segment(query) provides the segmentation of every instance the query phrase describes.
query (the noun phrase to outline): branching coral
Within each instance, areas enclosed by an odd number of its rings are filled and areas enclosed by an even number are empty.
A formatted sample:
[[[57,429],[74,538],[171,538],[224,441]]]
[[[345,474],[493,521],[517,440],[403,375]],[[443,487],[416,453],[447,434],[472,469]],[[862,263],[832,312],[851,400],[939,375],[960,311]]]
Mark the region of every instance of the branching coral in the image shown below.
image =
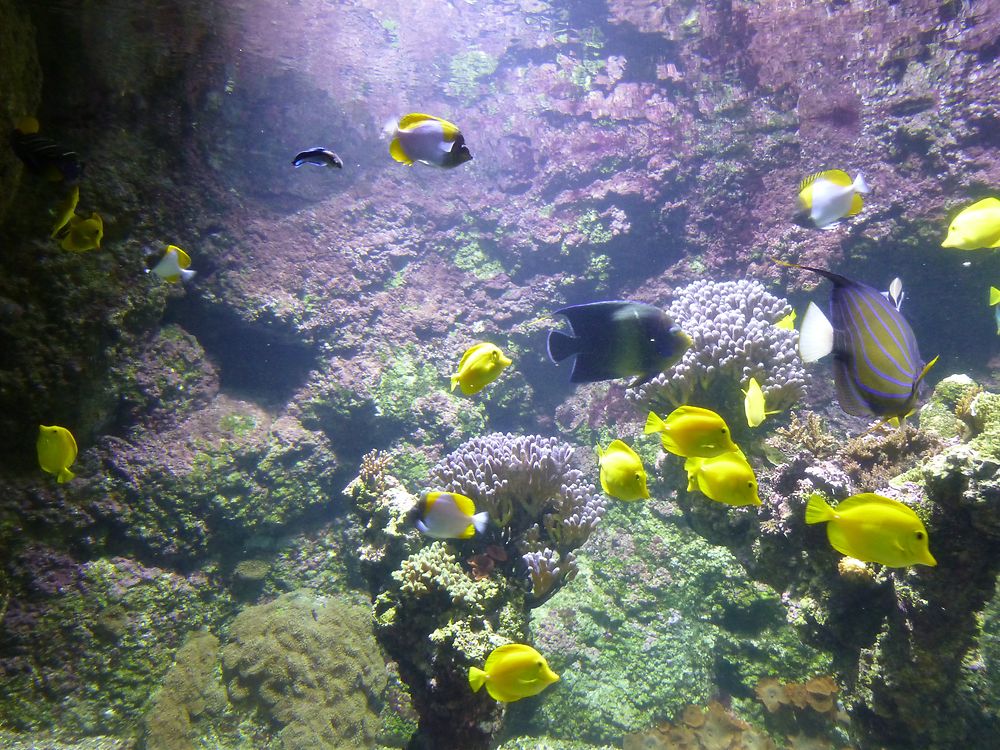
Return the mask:
[[[570,552],[584,543],[605,511],[604,501],[583,478],[582,472],[572,466],[573,447],[554,438],[496,433],[482,438],[474,438],[445,458],[431,470],[429,481],[433,489],[462,493],[474,499],[478,508],[488,512],[492,521],[502,528],[505,539],[515,545],[528,569],[534,604],[541,603],[575,575],[577,568]]]
[[[778,322],[792,310],[787,302],[769,293],[760,282],[749,280],[722,282],[699,280],[681,289],[668,310],[669,315],[693,339],[693,344],[678,363],[645,384],[627,391],[626,396],[629,400],[651,408],[664,409],[690,402],[705,401],[713,386],[720,385],[729,394],[736,394],[753,376],[760,383],[770,409],[786,409],[802,395],[805,383],[805,374],[796,350],[797,332],[775,327]]]

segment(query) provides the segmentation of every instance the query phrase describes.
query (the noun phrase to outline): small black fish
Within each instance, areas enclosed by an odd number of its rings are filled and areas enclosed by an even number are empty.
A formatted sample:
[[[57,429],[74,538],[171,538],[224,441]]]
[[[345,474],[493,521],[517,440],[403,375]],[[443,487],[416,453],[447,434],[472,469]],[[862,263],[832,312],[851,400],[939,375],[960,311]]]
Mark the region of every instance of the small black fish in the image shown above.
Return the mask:
[[[297,168],[305,164],[310,164],[318,166],[323,166],[339,168],[343,168],[343,162],[337,154],[328,149],[320,147],[316,147],[299,152],[294,158],[292,164]]]
[[[577,354],[570,379],[571,383],[590,382],[632,376],[640,377],[634,385],[649,380],[679,360],[693,342],[661,309],[642,303],[623,301],[603,301],[561,308],[554,313],[567,316],[574,336],[550,330],[547,341],[547,351],[551,360],[556,363]]]
[[[10,133],[10,143],[14,152],[31,173],[40,175],[53,182],[61,180],[72,186],[83,177],[83,166],[77,153],[64,147],[53,140],[38,133],[38,124],[31,118],[26,118]]]

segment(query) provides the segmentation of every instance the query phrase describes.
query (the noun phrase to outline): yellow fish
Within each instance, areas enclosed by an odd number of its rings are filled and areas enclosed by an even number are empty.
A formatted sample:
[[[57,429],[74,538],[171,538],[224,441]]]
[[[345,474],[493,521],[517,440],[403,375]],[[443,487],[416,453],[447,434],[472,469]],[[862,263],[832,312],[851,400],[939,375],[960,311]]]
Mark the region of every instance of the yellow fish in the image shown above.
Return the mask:
[[[969,250],[1000,247],[1000,201],[994,196],[979,201],[963,209],[951,222],[946,239],[942,242],[942,247]]]
[[[674,410],[665,421],[652,411],[648,414],[644,433],[660,432],[664,450],[683,457],[711,457],[737,450],[736,444],[732,441],[729,429],[722,417],[714,411],[695,406],[685,405]]]
[[[410,166],[417,161],[434,166],[453,168],[473,158],[458,127],[443,119],[430,115],[419,113],[410,113],[399,119],[398,123],[388,123],[383,132],[392,138],[390,145],[390,155],[397,161]]]
[[[734,451],[710,458],[688,458],[684,467],[688,475],[688,492],[698,490],[714,501],[736,506],[762,504],[758,494],[758,484],[752,468],[739,448]]]
[[[55,235],[60,238],[61,247],[66,250],[74,252],[82,252],[94,249],[99,249],[103,234],[103,221],[98,213],[93,212],[90,218],[85,219],[79,215],[72,215],[68,221]]]
[[[415,525],[425,535],[440,539],[465,539],[473,537],[477,531],[482,534],[488,526],[489,516],[486,511],[476,513],[474,501],[466,496],[457,493],[437,492],[428,492],[420,506],[419,515]]]
[[[69,430],[60,426],[50,426],[40,425],[36,446],[39,463],[43,471],[56,475],[58,483],[63,483],[71,479],[75,476],[69,469],[76,459],[78,451],[76,442]]]
[[[752,428],[759,426],[764,420],[767,415],[772,415],[780,412],[777,411],[766,411],[765,406],[765,396],[760,386],[755,378],[751,377],[746,390],[743,391],[745,397],[744,406],[748,425]]]
[[[1000,335],[1000,290],[995,287],[991,286],[989,304],[994,307],[994,314],[997,330],[997,335]]]
[[[477,692],[484,684],[490,696],[499,701],[507,703],[538,694],[549,685],[559,680],[559,676],[551,670],[543,656],[533,648],[523,644],[512,643],[497,648],[488,657],[483,669],[472,666],[469,671],[469,682],[473,692]]]
[[[468,395],[477,393],[498,377],[504,369],[512,364],[511,360],[505,356],[497,346],[491,343],[484,342],[475,344],[465,352],[459,364],[457,372],[451,376],[451,390],[460,387],[463,394]]]
[[[153,268],[147,269],[147,273],[153,273],[169,283],[177,283],[181,281],[188,281],[196,275],[196,271],[190,270],[191,258],[184,250],[174,245],[168,245],[163,257]]]
[[[930,554],[928,535],[922,522],[912,509],[900,502],[872,493],[852,495],[833,508],[818,494],[811,495],[807,502],[805,518],[807,524],[827,522],[827,535],[833,548],[843,554],[867,562],[875,562],[891,567],[904,567],[917,564],[936,566],[936,559]]]
[[[790,313],[774,324],[776,328],[787,330],[794,330],[794,324],[797,316],[794,308]]]
[[[604,451],[600,445],[596,446],[600,471],[600,482],[605,493],[612,497],[625,501],[632,501],[650,498],[647,486],[647,476],[639,456],[623,441],[616,439]]]
[[[794,221],[806,227],[811,223],[821,229],[831,228],[846,216],[854,216],[863,209],[863,200],[861,195],[869,193],[870,189],[860,172],[853,181],[845,171],[836,169],[816,173],[805,178],[799,186],[798,209]]]
[[[79,199],[79,186],[74,185],[69,192],[56,208],[56,217],[50,237],[54,240],[59,235],[61,230],[67,225],[74,216]]]

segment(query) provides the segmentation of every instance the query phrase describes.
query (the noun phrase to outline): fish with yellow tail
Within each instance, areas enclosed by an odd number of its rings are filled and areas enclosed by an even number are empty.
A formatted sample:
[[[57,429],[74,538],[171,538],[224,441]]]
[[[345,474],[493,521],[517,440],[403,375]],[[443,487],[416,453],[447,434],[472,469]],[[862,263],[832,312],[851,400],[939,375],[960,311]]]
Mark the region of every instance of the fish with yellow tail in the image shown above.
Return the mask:
[[[936,567],[937,562],[930,552],[928,535],[923,523],[913,510],[902,503],[874,493],[852,495],[833,508],[818,494],[811,495],[807,502],[805,518],[807,524],[827,523],[827,536],[833,548],[840,553],[865,562],[874,562],[890,567],[905,567],[918,564]]]
[[[793,308],[791,312],[774,324],[777,329],[793,331],[796,318],[796,312]]]
[[[477,513],[472,499],[458,493],[440,492],[428,492],[419,506],[419,517],[415,524],[422,533],[433,538],[442,539],[465,539],[472,538],[476,532],[483,533],[487,527],[490,515],[485,511]]]
[[[695,457],[707,458],[738,450],[737,445],[732,441],[730,431],[724,419],[714,411],[696,406],[684,405],[671,412],[665,420],[654,412],[649,412],[644,430],[646,434],[659,432],[664,450],[686,458]]]
[[[79,186],[74,185],[55,209],[55,220],[50,237],[54,240],[60,235],[61,231],[71,220],[75,215],[75,210],[79,201]]]
[[[635,501],[650,498],[647,486],[647,476],[640,458],[630,446],[618,439],[611,442],[605,450],[600,445],[596,445],[602,489],[607,495],[623,501]]]
[[[416,162],[446,168],[453,168],[473,159],[463,135],[457,126],[446,120],[431,115],[419,113],[410,113],[402,117],[396,122],[389,122],[384,129],[384,136],[391,137],[390,154],[393,159],[408,166],[412,166]]]
[[[93,212],[88,219],[80,215],[73,214],[61,228],[53,233],[53,238],[59,239],[60,245],[63,249],[73,252],[83,252],[100,248],[104,228],[101,216],[97,212]]]
[[[945,239],[942,243],[942,247],[969,250],[1000,247],[1000,200],[995,197],[988,197],[973,204],[960,211],[951,222]]]
[[[760,425],[768,415],[779,413],[778,411],[767,411],[765,396],[759,384],[755,378],[751,377],[748,384],[747,389],[743,390],[745,397],[744,401],[745,413],[748,424],[752,429]]]
[[[843,170],[836,169],[815,173],[805,178],[800,184],[797,198],[798,210],[793,219],[798,224],[805,227],[814,226],[821,229],[828,229],[837,225],[843,217],[857,215],[863,209],[863,200],[861,196],[871,191],[860,172],[854,180]]]
[[[538,694],[549,685],[559,680],[559,676],[551,670],[543,656],[533,648],[523,644],[511,643],[497,648],[487,658],[484,668],[470,667],[469,674],[469,682],[473,692],[477,692],[484,686],[491,697],[498,701],[508,703]]]
[[[68,469],[76,460],[78,452],[76,441],[71,432],[66,428],[55,425],[48,426],[40,425],[36,447],[39,465],[45,472],[55,475],[59,484],[74,478],[75,474]]]
[[[184,250],[174,245],[168,245],[160,261],[153,268],[147,269],[147,273],[152,273],[169,283],[177,283],[181,281],[188,281],[196,275],[196,271],[190,270],[191,258]]]
[[[708,458],[691,457],[686,460],[684,468],[688,475],[688,492],[697,490],[713,501],[735,506],[762,505],[758,493],[758,484],[753,470],[740,449]]]
[[[512,360],[505,356],[498,346],[492,343],[482,342],[474,345],[465,352],[458,366],[457,372],[451,376],[451,391],[459,386],[463,395],[471,395],[479,392],[487,385],[497,379],[504,369],[512,364]]]
[[[1000,290],[995,287],[991,286],[990,291],[989,305],[994,308],[994,316],[997,329],[997,335],[1000,335]]]

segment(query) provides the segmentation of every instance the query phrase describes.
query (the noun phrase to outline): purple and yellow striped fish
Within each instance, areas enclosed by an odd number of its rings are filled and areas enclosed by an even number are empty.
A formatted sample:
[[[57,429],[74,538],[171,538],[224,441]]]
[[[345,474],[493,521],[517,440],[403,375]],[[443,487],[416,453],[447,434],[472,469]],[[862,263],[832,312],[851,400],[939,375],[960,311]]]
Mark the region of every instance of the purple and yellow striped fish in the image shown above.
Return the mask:
[[[823,269],[778,261],[783,264],[814,272],[830,280],[833,285],[830,303],[831,323],[813,303],[804,316],[800,332],[800,351],[803,361],[814,361],[833,350],[834,356],[834,377],[840,406],[847,413],[860,416],[876,415],[888,421],[895,418],[901,421],[915,410],[920,383],[938,358],[925,364],[920,356],[916,339],[908,322],[888,299],[876,289]]]

